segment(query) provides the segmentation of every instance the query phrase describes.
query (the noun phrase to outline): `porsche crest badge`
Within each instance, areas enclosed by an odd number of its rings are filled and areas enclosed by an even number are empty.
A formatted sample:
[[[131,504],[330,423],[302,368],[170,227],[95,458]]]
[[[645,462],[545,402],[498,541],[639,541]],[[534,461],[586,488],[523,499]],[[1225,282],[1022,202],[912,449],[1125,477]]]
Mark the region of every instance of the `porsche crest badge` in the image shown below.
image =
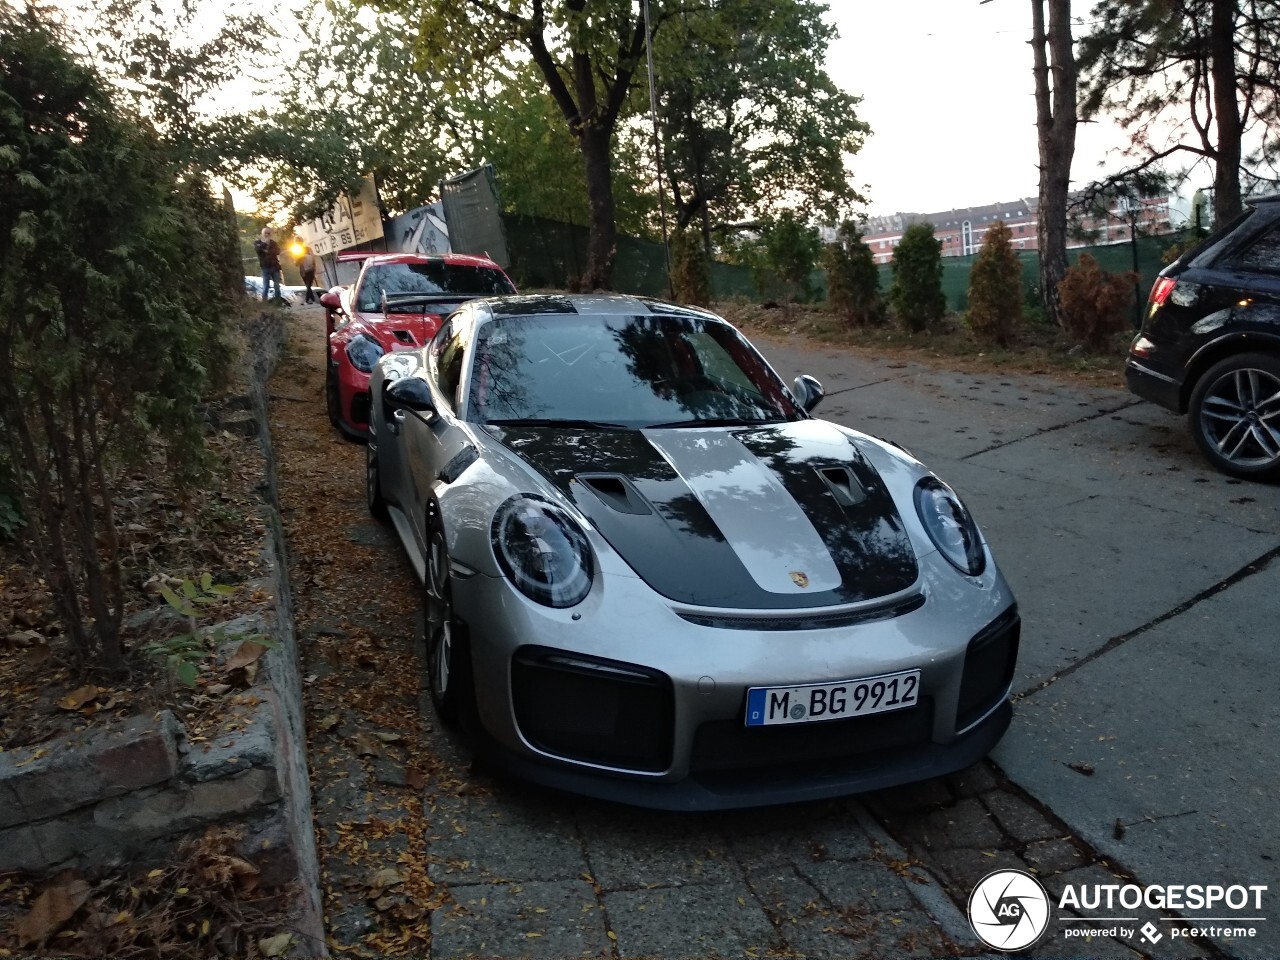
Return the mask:
[[[809,581],[807,574],[801,571],[790,571],[789,575],[792,581],[800,588],[807,588]]]

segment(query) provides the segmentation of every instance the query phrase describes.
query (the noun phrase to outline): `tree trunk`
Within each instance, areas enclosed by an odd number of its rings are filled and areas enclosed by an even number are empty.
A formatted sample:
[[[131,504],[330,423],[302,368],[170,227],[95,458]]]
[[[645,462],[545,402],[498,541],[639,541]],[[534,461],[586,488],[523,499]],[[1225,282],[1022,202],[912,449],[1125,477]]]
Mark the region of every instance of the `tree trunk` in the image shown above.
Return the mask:
[[[1070,27],[1070,0],[1048,0],[1049,18],[1047,31],[1044,11],[1046,0],[1032,0],[1034,69],[1040,178],[1039,182],[1038,245],[1042,302],[1047,320],[1062,327],[1063,319],[1058,287],[1067,270],[1066,239],[1066,215],[1076,131],[1077,72]]]
[[[613,190],[609,131],[593,124],[584,127],[578,135],[584,162],[589,210],[589,233],[587,267],[578,284],[583,291],[612,289],[613,273],[616,256],[617,231]]]
[[[1242,201],[1240,183],[1241,141],[1241,120],[1237,98],[1234,29],[1235,0],[1213,0],[1210,27],[1210,66],[1217,135],[1217,150],[1213,195],[1215,227],[1223,226],[1242,211]]]

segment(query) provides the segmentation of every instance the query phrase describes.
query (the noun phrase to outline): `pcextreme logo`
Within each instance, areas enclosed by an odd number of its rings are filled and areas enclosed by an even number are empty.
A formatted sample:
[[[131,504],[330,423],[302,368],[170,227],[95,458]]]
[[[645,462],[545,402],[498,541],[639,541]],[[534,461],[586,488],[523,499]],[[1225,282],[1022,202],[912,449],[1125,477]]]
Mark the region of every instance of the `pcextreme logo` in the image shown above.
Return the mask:
[[[1020,870],[1004,869],[987,874],[975,887],[969,899],[968,913],[971,926],[977,936],[987,945],[1001,951],[1019,951],[1035,943],[1047,929],[1049,918],[1049,897],[1042,885],[1031,875]]]

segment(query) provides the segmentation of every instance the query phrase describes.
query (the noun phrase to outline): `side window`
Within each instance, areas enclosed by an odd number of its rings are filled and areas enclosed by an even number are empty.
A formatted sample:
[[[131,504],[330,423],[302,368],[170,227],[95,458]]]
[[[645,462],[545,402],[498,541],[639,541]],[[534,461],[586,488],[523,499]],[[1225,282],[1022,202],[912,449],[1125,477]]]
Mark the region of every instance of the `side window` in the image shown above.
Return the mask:
[[[466,335],[469,325],[460,322],[461,317],[455,316],[447,321],[438,334],[433,343],[433,371],[437,386],[455,412],[459,406],[458,390],[465,367],[466,351]]]
[[[1235,257],[1235,265],[1243,269],[1280,275],[1280,223],[1277,223]]]

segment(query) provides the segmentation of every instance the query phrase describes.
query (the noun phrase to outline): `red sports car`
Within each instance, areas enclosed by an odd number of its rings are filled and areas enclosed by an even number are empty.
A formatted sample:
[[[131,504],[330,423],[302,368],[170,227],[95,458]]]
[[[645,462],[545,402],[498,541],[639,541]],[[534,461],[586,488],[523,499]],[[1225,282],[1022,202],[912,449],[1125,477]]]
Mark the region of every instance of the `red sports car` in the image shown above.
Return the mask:
[[[457,254],[434,255],[386,254],[367,258],[355,283],[340,291],[323,294],[320,302],[336,315],[336,324],[329,335],[325,401],[331,421],[347,438],[359,440],[367,437],[369,409],[369,375],[380,356],[388,352],[423,348],[434,336],[443,318],[470,299],[516,294],[516,288],[496,262],[483,257]]]

